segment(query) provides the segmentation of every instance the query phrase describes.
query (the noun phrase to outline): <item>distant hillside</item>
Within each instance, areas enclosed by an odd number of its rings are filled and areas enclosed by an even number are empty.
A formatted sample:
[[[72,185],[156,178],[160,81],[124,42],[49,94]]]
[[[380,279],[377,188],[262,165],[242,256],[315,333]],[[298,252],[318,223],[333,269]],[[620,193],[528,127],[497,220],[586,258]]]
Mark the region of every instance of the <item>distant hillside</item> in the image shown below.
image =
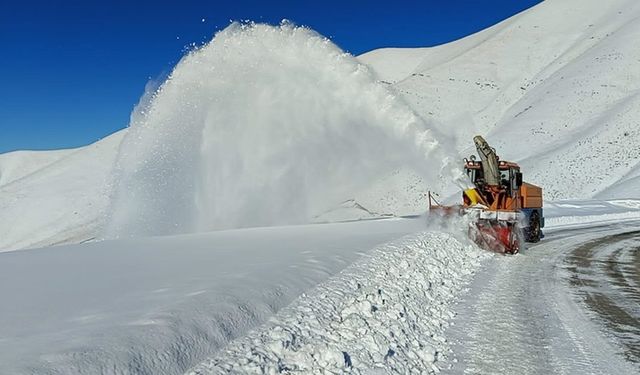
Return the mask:
[[[358,57],[377,72],[381,81],[389,82],[422,116],[430,120],[445,133],[456,137],[461,156],[473,152],[471,138],[476,133],[483,134],[504,158],[521,162],[527,180],[545,187],[547,199],[602,197],[639,197],[638,164],[640,153],[640,52],[636,41],[640,39],[640,3],[633,0],[548,0],[491,28],[450,44],[427,49],[383,49],[370,52]]]

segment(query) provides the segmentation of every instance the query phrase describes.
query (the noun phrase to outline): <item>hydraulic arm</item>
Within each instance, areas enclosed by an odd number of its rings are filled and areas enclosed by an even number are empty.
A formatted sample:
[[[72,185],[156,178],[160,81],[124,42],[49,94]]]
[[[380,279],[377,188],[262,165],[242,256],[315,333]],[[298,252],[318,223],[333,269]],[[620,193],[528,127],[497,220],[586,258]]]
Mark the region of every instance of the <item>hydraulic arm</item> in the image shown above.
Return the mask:
[[[473,139],[480,157],[485,183],[490,186],[496,186],[500,185],[500,176],[498,164],[498,158],[494,149],[489,146],[485,139],[481,136],[477,135]]]

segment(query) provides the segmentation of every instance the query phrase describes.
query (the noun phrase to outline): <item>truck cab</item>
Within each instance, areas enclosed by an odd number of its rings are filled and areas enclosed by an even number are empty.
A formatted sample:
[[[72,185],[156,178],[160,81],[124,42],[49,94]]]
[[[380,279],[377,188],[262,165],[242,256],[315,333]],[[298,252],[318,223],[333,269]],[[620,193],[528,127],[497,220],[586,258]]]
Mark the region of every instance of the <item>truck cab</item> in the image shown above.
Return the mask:
[[[517,163],[502,160],[498,160],[499,186],[488,186],[484,178],[482,163],[472,156],[468,159],[464,159],[464,169],[488,208],[495,211],[514,211],[521,214],[523,221],[523,231],[527,242],[538,242],[543,236],[541,229],[544,225],[542,189],[537,186],[523,182],[523,175]],[[472,203],[467,194],[463,194],[463,206],[468,206]]]

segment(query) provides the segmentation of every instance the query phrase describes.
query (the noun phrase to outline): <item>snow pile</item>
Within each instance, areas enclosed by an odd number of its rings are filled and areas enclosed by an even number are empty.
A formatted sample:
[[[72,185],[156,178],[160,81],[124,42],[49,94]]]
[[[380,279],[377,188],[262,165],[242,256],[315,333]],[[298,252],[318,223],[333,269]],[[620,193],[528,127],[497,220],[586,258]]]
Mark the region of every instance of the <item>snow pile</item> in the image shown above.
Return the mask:
[[[379,369],[387,373],[407,373],[438,372],[439,363],[446,355],[449,345],[442,334],[453,314],[450,305],[482,259],[491,256],[474,246],[462,243],[449,234],[422,232],[379,247],[335,277],[318,286],[270,319],[266,325],[228,346],[220,353],[191,370],[188,374],[231,373],[340,373],[344,372],[368,373]]]
[[[231,228],[303,223],[350,198],[376,180],[401,167],[414,168],[429,185],[440,186],[451,180],[446,164],[451,161],[439,139],[424,121],[382,84],[377,83],[366,67],[325,38],[306,28],[284,23],[277,27],[258,24],[234,24],[218,34],[209,44],[185,57],[132,124],[118,157],[118,176],[109,233],[114,236],[167,234]]]
[[[0,301],[0,374],[174,374],[186,371],[261,324],[306,291],[334,276],[375,247],[423,229],[424,221],[420,219],[395,219],[333,224],[241,229],[190,235],[128,239],[0,253]]]

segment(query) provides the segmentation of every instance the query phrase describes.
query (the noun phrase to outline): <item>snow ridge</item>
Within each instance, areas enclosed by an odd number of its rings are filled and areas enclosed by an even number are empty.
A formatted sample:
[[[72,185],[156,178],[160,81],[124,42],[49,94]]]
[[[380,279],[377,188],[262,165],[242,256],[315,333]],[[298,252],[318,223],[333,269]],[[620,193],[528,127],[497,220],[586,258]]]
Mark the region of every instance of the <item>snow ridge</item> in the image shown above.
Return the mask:
[[[389,373],[438,372],[440,363],[446,358],[449,344],[442,334],[453,314],[450,305],[484,258],[492,256],[473,245],[460,242],[450,234],[434,232],[424,232],[410,235],[379,247],[335,277],[317,287],[281,311],[264,326],[230,345],[216,356],[195,367],[187,374],[194,375],[225,373],[313,373],[330,372],[369,373],[375,369]]]

